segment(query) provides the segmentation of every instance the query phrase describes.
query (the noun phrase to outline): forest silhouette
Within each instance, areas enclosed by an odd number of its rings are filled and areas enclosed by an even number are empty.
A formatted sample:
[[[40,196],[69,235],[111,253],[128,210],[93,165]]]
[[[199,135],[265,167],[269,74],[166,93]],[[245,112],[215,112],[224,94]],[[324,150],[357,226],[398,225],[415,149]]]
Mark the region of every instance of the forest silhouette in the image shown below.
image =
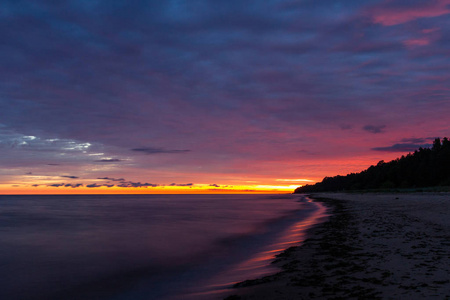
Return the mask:
[[[431,148],[420,148],[414,152],[386,163],[382,160],[376,166],[372,165],[367,169],[359,173],[351,173],[345,176],[326,177],[320,182],[313,185],[306,185],[296,189],[295,193],[340,191],[389,189],[399,189],[418,188],[442,186],[450,186],[450,142],[448,138],[436,138]]]

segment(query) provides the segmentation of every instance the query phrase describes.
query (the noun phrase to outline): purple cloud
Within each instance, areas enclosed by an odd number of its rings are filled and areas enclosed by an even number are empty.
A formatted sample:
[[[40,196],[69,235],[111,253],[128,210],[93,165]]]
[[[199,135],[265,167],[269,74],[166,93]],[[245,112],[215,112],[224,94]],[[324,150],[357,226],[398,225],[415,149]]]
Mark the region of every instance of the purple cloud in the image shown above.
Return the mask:
[[[104,185],[100,185],[95,183],[93,184],[86,185],[86,187],[91,188],[103,187],[102,186]]]
[[[362,129],[368,132],[376,134],[379,133],[383,133],[386,126],[387,125],[365,125]]]
[[[122,187],[156,187],[160,185],[156,184],[146,183],[137,182],[125,181],[127,182],[122,182],[115,186]]]
[[[419,149],[420,147],[425,148],[431,147],[431,144],[423,144],[403,143],[398,143],[400,144],[395,144],[391,146],[383,147],[376,147],[371,149],[375,151],[390,152],[414,152],[414,151]]]
[[[424,18],[430,18],[450,14],[449,1],[447,0],[438,0],[434,1],[410,1],[406,2],[400,1],[384,1],[379,4],[374,6],[370,11],[374,22],[379,23],[385,26],[391,26],[409,22]]]
[[[101,177],[96,179],[100,179],[107,180],[116,181],[125,181],[125,179],[123,178],[119,178],[103,177]]]
[[[195,184],[191,183],[181,184],[173,183],[172,183],[168,186],[178,186],[182,187],[187,186],[192,186]]]
[[[77,184],[66,184],[63,186],[67,187],[76,188],[81,187],[84,185],[80,183]]]

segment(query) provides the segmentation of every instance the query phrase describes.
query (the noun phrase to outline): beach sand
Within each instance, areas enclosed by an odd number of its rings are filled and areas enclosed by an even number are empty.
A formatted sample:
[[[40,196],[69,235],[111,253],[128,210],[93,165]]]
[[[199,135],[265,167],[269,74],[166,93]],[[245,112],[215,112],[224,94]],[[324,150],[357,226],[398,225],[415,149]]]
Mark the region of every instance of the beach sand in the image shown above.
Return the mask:
[[[282,271],[276,274],[239,283],[231,290],[227,300],[238,299],[450,299],[450,193],[387,194],[334,194],[313,194],[312,197],[327,204],[332,214],[326,222],[318,225],[309,231],[308,238],[300,246],[290,248],[278,256],[274,262]]]

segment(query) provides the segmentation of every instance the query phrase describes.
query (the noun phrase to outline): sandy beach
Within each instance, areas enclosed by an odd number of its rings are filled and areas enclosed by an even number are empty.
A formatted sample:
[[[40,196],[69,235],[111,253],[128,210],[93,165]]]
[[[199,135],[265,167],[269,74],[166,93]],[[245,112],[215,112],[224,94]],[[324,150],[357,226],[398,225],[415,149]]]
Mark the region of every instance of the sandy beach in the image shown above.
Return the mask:
[[[450,299],[450,193],[378,194],[333,194],[313,194],[313,198],[326,204],[332,214],[327,221],[310,230],[307,239],[299,246],[290,248],[278,256],[273,263],[282,269],[279,273],[262,278],[249,280],[236,284],[227,300],[238,299]]]

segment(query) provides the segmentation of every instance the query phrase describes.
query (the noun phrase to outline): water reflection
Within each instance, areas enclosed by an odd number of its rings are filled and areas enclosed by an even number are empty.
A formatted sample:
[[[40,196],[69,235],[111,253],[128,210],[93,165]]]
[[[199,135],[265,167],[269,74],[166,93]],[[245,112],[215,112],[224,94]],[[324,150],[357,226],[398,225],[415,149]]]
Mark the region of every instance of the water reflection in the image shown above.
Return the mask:
[[[305,239],[306,231],[314,225],[322,221],[327,215],[327,208],[320,203],[313,202],[310,198],[303,196],[302,202],[307,203],[302,212],[308,211],[312,213],[308,214],[303,214],[299,221],[286,228],[281,233],[277,235],[273,241],[260,248],[257,253],[255,253],[245,260],[228,268],[228,269],[203,283],[200,289],[188,295],[184,295],[181,299],[210,299],[214,296],[219,300],[221,295],[225,295],[230,293],[230,287],[236,283],[249,279],[254,279],[278,272],[280,270],[271,264],[275,256],[291,246],[297,246]],[[177,296],[171,299],[179,299]]]

